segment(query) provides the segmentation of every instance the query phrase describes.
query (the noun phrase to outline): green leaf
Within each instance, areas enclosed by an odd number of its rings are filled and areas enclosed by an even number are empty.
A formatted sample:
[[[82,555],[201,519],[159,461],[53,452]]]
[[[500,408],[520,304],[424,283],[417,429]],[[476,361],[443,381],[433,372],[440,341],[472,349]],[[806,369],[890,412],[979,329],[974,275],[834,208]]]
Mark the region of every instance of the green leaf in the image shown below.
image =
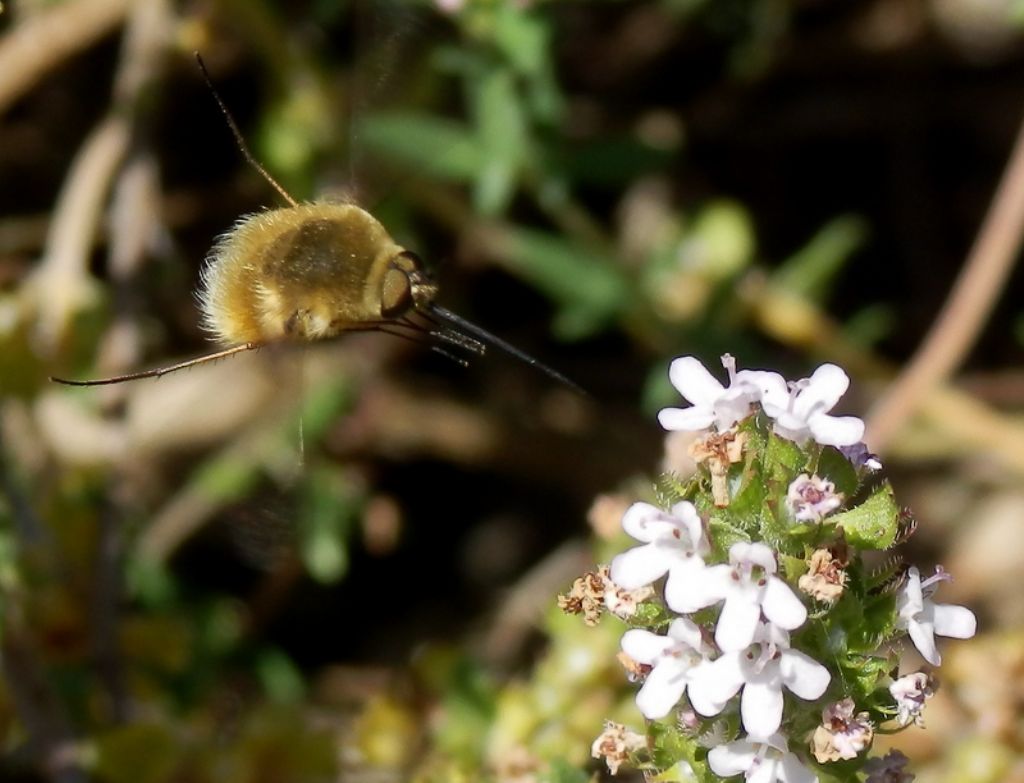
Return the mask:
[[[305,694],[305,685],[301,671],[287,655],[278,650],[268,649],[259,655],[255,663],[256,675],[270,701],[281,704],[291,704],[299,702]]]
[[[874,347],[881,341],[893,335],[900,326],[898,311],[898,305],[894,305],[879,303],[872,303],[861,308],[847,319],[843,326],[843,335],[850,343],[859,347],[864,351],[868,351]]]
[[[690,783],[694,780],[689,763],[683,760],[679,760],[667,769],[647,778],[652,783]]]
[[[763,461],[765,475],[785,482],[786,486],[802,471],[806,461],[806,455],[797,444],[790,440],[771,433],[767,439]]]
[[[834,484],[837,491],[843,494],[844,498],[850,498],[857,490],[859,482],[856,471],[850,461],[836,449],[832,447],[825,447],[821,452],[818,460],[816,472],[819,476],[826,478]]]
[[[526,161],[527,141],[526,123],[519,94],[516,88],[512,72],[506,68],[492,68],[472,83],[472,99],[479,140],[484,156],[476,177],[475,190],[475,202],[478,210],[485,215],[497,215],[504,211],[515,192],[519,175]]]
[[[897,617],[895,605],[897,598],[893,595],[883,595],[866,600],[864,604],[864,620],[862,629],[865,633],[863,644],[864,650],[872,649],[880,640],[892,637],[896,632],[896,625]],[[868,637],[866,633],[872,633],[873,637]]]
[[[333,583],[338,581],[346,574],[349,564],[348,535],[358,512],[359,499],[343,476],[328,470],[318,470],[311,475],[305,484],[302,510],[299,547],[302,560],[311,576],[322,583]]]
[[[899,509],[895,502],[891,486],[886,482],[871,496],[857,507],[827,518],[828,523],[842,526],[847,540],[853,547],[884,550],[892,545],[896,537]]]
[[[659,505],[665,508],[669,508],[684,499],[688,499],[699,483],[699,478],[695,475],[683,480],[673,473],[661,473],[656,481],[655,486],[655,494]]]
[[[875,655],[858,656],[856,669],[857,673],[857,682],[860,693],[860,701],[865,701],[870,695],[878,690],[881,682],[889,677],[891,667],[891,663],[887,658]]]
[[[410,167],[416,172],[424,172],[443,179],[464,183],[473,181],[483,165],[485,154],[480,143],[469,128],[461,123],[425,114],[407,111],[371,114],[359,121],[356,131],[367,147]]]
[[[632,627],[638,627],[650,629],[658,629],[667,626],[675,615],[670,615],[666,607],[659,603],[652,601],[645,601],[637,606],[636,613],[629,619],[628,624]]]
[[[304,438],[308,441],[319,440],[337,419],[352,408],[355,397],[350,378],[342,377],[315,386],[304,398],[296,421],[289,424],[289,432],[295,432],[300,422]]]
[[[648,735],[651,746],[651,753],[652,761],[658,769],[669,770],[680,760],[686,758],[689,754],[687,746],[691,741],[684,737],[677,727],[664,722],[652,722],[648,728]]]
[[[826,295],[832,281],[852,254],[862,245],[867,236],[867,224],[861,217],[853,215],[845,215],[834,219],[821,228],[802,249],[788,259],[774,275],[773,283],[781,286],[786,290],[803,296],[814,301],[821,301]]]
[[[766,515],[762,513],[766,502],[766,485],[754,461],[749,461],[748,465],[735,465],[731,467],[729,477],[729,491],[731,498],[730,504],[725,511],[733,521],[733,526],[744,530],[752,538],[756,538],[758,531],[763,532],[766,519]]]
[[[608,319],[595,311],[582,307],[567,307],[560,310],[553,318],[551,328],[553,333],[561,340],[570,342],[584,339],[600,331],[606,324]]]
[[[780,553],[779,558],[780,569],[786,580],[795,584],[799,577],[805,574],[808,569],[808,565],[807,560],[802,557],[798,557]]]
[[[695,219],[687,241],[693,245],[694,252],[687,253],[692,260],[688,267],[695,271],[699,271],[716,280],[727,280],[738,274],[751,263],[755,249],[754,229],[748,212],[740,203],[724,199],[710,203],[699,212]]]
[[[857,596],[852,589],[848,589],[836,605],[832,607],[827,618],[827,623],[833,634],[842,634],[837,646],[832,645],[832,652],[837,653],[844,652],[864,654],[874,651],[882,640],[890,636],[895,626],[895,599],[891,596]],[[839,636],[833,636],[833,641],[837,640]]]
[[[556,124],[561,116],[564,102],[552,59],[552,28],[550,15],[538,13],[522,4],[512,3],[502,3],[497,11],[494,39],[508,63],[525,82],[524,87],[530,115],[534,121],[550,125]]]
[[[190,488],[205,498],[215,502],[226,503],[240,499],[250,494],[257,484],[260,477],[258,468],[253,462],[238,454],[228,451],[214,456],[201,464],[190,480]]]
[[[543,72],[547,65],[550,39],[544,18],[516,4],[506,3],[501,6],[496,16],[495,41],[508,61],[520,72],[526,75],[536,75]]]
[[[563,323],[559,335],[565,338],[580,338],[596,331],[626,307],[629,289],[627,278],[612,259],[568,241],[554,234],[511,227],[504,235],[503,257],[509,267],[553,300],[566,313],[573,314],[568,323]]]
[[[740,542],[751,542],[751,537],[746,530],[733,524],[731,518],[725,513],[719,511],[712,513],[708,523],[709,535],[715,554],[723,560],[727,560],[729,548],[734,544]]]
[[[561,173],[577,184],[589,184],[610,187],[622,187],[646,173],[665,170],[673,158],[672,152],[653,147],[631,136],[619,136],[580,143],[561,153],[557,161]],[[666,264],[678,265],[678,250],[674,246],[671,253],[666,255]]]
[[[698,746],[696,740],[683,734],[676,725],[665,722],[651,722],[648,727],[648,737],[652,750],[652,759],[654,766],[661,771],[649,777],[650,781],[658,781],[662,783],[688,783],[695,780],[718,780],[709,770],[706,763],[706,751]]]
[[[329,107],[327,92],[310,73],[293,80],[288,91],[266,111],[256,140],[259,158],[267,168],[286,183],[286,188],[300,198],[310,193],[314,186],[309,174],[315,170],[316,159],[339,134],[331,119],[336,115]]]

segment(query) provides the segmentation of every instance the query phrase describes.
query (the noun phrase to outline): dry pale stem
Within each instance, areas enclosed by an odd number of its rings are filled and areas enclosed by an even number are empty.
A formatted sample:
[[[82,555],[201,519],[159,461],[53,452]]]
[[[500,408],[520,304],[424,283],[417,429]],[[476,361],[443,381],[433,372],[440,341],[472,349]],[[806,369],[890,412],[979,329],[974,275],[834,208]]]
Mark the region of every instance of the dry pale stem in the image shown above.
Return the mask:
[[[0,112],[31,89],[47,72],[109,32],[119,24],[133,3],[133,0],[70,0],[50,6],[46,11],[31,15],[15,26],[0,40]]]
[[[94,287],[88,272],[88,261],[102,215],[107,193],[113,178],[124,157],[130,138],[130,128],[123,118],[111,114],[93,130],[76,157],[56,205],[45,252],[32,281],[38,312],[37,336],[39,347],[47,353],[51,352],[63,334],[71,315],[93,295]]]
[[[934,389],[955,372],[976,340],[994,305],[1017,256],[1024,233],[1024,124],[1021,125],[1011,157],[992,203],[963,269],[934,325],[909,365],[875,406],[869,418],[866,440],[874,450],[882,451],[891,439]]]
[[[115,84],[115,103],[104,120],[93,130],[76,157],[56,205],[45,251],[33,281],[39,316],[36,335],[40,350],[50,354],[63,336],[71,317],[93,294],[93,284],[88,272],[89,257],[99,232],[108,194],[132,143],[139,95],[154,74],[166,39],[169,15],[165,0],[140,0],[134,4]]]
[[[141,353],[142,338],[135,317],[142,303],[131,304],[136,298],[134,282],[165,231],[160,206],[160,173],[156,158],[151,149],[148,116],[152,111],[153,101],[146,98],[152,91],[149,86],[160,81],[175,21],[167,0],[140,0],[133,8],[126,30],[114,86],[113,112],[130,118],[132,123],[132,140],[129,151],[113,185],[109,213],[110,235],[108,269],[118,303],[116,319],[101,343],[97,365],[103,375],[121,374],[137,363]]]

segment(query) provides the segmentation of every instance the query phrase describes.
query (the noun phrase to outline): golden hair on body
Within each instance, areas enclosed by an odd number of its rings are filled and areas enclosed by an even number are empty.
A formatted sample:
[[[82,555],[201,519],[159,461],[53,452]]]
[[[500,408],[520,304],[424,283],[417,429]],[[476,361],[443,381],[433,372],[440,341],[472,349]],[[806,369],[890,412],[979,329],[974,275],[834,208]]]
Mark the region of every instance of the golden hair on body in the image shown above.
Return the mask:
[[[79,381],[50,378],[57,383],[81,386],[103,385],[155,377],[281,341],[306,342],[334,337],[348,331],[380,331],[399,336],[430,341],[433,349],[465,365],[466,361],[446,351],[444,344],[479,356],[490,344],[535,367],[560,382],[579,390],[573,382],[506,342],[435,303],[437,286],[428,276],[419,257],[397,244],[387,231],[370,213],[351,203],[298,203],[252,156],[234,120],[213,85],[198,52],[197,63],[244,157],[290,205],[245,216],[215,243],[204,266],[197,295],[203,326],[228,348],[161,368],[107,378]],[[410,319],[419,314],[431,327]]]
[[[199,299],[203,325],[221,342],[231,344],[276,342],[282,340],[308,341],[334,337],[347,330],[362,329],[403,316],[416,307],[428,307],[437,289],[426,281],[417,259],[395,243],[381,224],[366,211],[352,204],[312,203],[257,213],[243,218],[214,245],[203,272]]]

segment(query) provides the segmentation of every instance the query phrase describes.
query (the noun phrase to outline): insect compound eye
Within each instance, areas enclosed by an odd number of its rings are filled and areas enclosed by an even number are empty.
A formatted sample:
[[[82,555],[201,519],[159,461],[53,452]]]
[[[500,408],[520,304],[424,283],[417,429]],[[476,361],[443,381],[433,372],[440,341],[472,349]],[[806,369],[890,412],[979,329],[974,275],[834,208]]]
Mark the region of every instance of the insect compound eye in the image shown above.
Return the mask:
[[[392,258],[384,278],[381,307],[382,315],[387,318],[397,318],[411,309],[424,311],[430,307],[437,293],[437,286],[424,271],[423,261],[414,253],[404,249]]]
[[[381,315],[386,318],[397,318],[409,311],[414,306],[412,283],[408,271],[397,265],[388,267],[383,280],[381,302]]]

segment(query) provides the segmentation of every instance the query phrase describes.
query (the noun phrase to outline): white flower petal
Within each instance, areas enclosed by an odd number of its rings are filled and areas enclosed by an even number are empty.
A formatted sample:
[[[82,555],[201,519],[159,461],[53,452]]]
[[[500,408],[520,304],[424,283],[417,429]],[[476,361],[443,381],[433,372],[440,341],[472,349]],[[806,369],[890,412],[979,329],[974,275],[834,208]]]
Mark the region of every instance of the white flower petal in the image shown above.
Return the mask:
[[[934,633],[941,636],[963,639],[968,639],[975,635],[977,628],[977,620],[973,612],[963,606],[935,604],[933,608],[934,626]]]
[[[741,370],[736,375],[736,382],[750,389],[755,399],[761,403],[770,416],[775,416],[769,410],[785,410],[788,405],[790,395],[785,378],[777,373],[769,371]]]
[[[712,605],[722,600],[729,594],[733,584],[731,576],[732,570],[726,563],[703,568],[701,580],[693,588],[690,604],[701,608]]]
[[[636,704],[641,713],[648,719],[655,720],[666,716],[679,701],[687,687],[687,669],[666,658],[652,669],[636,697]]]
[[[765,544],[758,542],[749,543],[743,542],[738,542],[730,547],[729,554],[730,562],[735,564],[743,562],[747,562],[759,566],[769,573],[774,574],[778,568],[773,550]]]
[[[817,699],[825,692],[831,679],[828,669],[823,666],[812,658],[797,650],[790,649],[782,652],[779,664],[782,681],[790,691],[800,698],[807,700]]]
[[[775,733],[765,739],[760,739],[759,742],[772,748],[780,752],[780,754],[788,752],[788,745],[786,737],[781,733]]]
[[[688,559],[677,561],[670,570],[665,587],[665,601],[673,611],[683,614],[693,613],[720,600],[721,596],[714,593],[708,594],[705,583],[710,569],[704,566],[703,560],[695,555]]]
[[[640,663],[650,665],[654,663],[664,654],[666,650],[674,645],[674,640],[642,629],[630,629],[625,632],[620,643],[622,651],[634,660]]]
[[[663,429],[670,431],[695,432],[708,428],[715,420],[715,412],[709,407],[693,407],[684,409],[671,407],[662,409],[658,414],[658,420]]]
[[[699,360],[692,356],[685,356],[674,359],[671,363],[669,369],[669,378],[671,383],[684,398],[696,406],[710,406],[722,395],[724,388],[720,382],[709,372]]]
[[[710,548],[704,533],[702,520],[694,505],[688,501],[682,501],[672,506],[671,514],[688,535],[691,546],[699,554],[705,554]]]
[[[908,624],[907,630],[910,637],[915,646],[926,661],[934,666],[941,666],[941,657],[935,643],[933,625],[929,622],[912,622]]]
[[[778,779],[778,760],[770,756],[767,756],[762,759],[760,764],[747,773],[745,783],[775,783]]]
[[[800,627],[806,621],[807,611],[800,599],[786,583],[777,577],[769,577],[762,600],[761,606],[767,619],[773,623],[787,630],[793,630]]]
[[[825,364],[818,368],[810,378],[796,383],[791,390],[782,380],[752,379],[751,383],[761,383],[761,405],[766,414],[774,420],[773,429],[777,435],[802,444],[812,435],[818,443],[839,447],[853,445],[860,442],[864,432],[864,423],[856,417],[835,417],[827,415],[849,386],[849,378],[841,368],[832,364]]]
[[[685,644],[697,652],[704,646],[702,634],[700,629],[697,625],[687,618],[676,618],[670,625],[667,631],[667,636],[676,641]]]
[[[762,738],[774,734],[781,724],[783,709],[783,696],[780,685],[761,681],[749,682],[744,686],[741,701],[741,716],[744,728],[750,736]]]
[[[823,445],[838,447],[849,446],[861,442],[864,436],[865,428],[864,422],[859,418],[851,416],[834,417],[824,413],[818,413],[809,417],[807,421],[808,426],[815,441]]]
[[[818,783],[818,778],[806,767],[801,762],[793,753],[785,753],[782,758],[778,778],[783,783]]]
[[[793,410],[797,415],[806,418],[817,410],[827,411],[833,408],[849,387],[849,377],[841,368],[833,364],[824,364],[817,368],[808,380],[807,384],[797,395],[794,403]]]
[[[731,428],[739,421],[745,418],[750,414],[751,408],[752,396],[749,390],[740,388],[728,391],[713,407],[716,419],[715,423],[718,431],[723,432]]]
[[[712,770],[721,777],[729,777],[748,771],[756,757],[757,747],[750,741],[737,741],[723,745],[719,745],[708,752],[707,760]]]
[[[725,654],[715,661],[702,663],[692,671],[689,692],[690,701],[695,710],[706,717],[720,713],[731,698],[738,692],[744,681],[743,673],[739,661],[739,653]]]
[[[898,603],[900,615],[906,617],[908,612],[912,615],[919,613],[923,608],[923,593],[919,569],[915,566],[911,566],[908,570],[905,584]]]
[[[773,432],[780,437],[790,440],[799,445],[803,445],[808,439],[810,435],[809,431],[802,421],[797,421],[797,426],[790,427],[779,423],[787,417],[785,415],[775,421],[773,428]]]
[[[653,544],[646,544],[626,551],[613,558],[609,572],[612,582],[627,590],[631,590],[651,584],[665,574],[675,559],[671,551],[660,548]]]
[[[661,509],[651,504],[643,502],[635,502],[627,509],[622,518],[622,528],[630,536],[644,543],[651,543],[658,535],[668,531],[669,522],[665,519],[666,515]]]
[[[715,637],[716,642],[723,651],[736,651],[744,649],[752,643],[761,614],[761,608],[758,603],[745,600],[743,596],[733,593],[727,597],[716,626]]]

